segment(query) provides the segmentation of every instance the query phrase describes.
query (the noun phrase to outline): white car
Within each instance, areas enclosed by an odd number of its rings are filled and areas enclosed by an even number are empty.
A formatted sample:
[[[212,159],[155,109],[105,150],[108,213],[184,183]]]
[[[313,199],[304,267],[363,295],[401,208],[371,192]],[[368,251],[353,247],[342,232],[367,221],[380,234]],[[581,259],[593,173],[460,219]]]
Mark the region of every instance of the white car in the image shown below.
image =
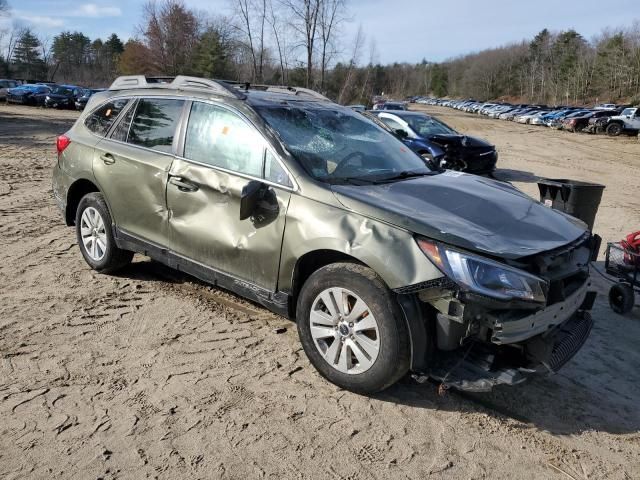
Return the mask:
[[[518,116],[514,119],[517,123],[528,124],[533,123],[533,120],[540,117],[545,114],[549,112],[547,111],[536,111],[534,112],[530,112],[530,113]]]

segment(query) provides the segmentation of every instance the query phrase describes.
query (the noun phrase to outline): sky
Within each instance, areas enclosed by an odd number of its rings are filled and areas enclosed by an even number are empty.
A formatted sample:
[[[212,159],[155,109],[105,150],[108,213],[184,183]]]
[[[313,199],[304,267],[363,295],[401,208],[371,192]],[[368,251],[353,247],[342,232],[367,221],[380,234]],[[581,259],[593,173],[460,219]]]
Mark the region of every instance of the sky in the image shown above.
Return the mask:
[[[543,28],[558,31],[573,28],[589,39],[607,27],[625,27],[640,19],[640,2],[636,0],[619,0],[612,2],[601,0],[348,0],[350,21],[342,27],[343,45],[351,44],[361,24],[367,40],[363,60],[368,62],[371,39],[375,39],[378,60],[382,63],[402,62],[437,61],[484,49],[531,38]],[[12,10],[12,20],[0,20],[6,26],[8,22],[18,22],[51,37],[63,30],[81,31],[92,38],[104,38],[115,32],[124,40],[136,35],[144,0],[8,0]],[[229,0],[183,0],[187,6],[217,14],[229,14]]]

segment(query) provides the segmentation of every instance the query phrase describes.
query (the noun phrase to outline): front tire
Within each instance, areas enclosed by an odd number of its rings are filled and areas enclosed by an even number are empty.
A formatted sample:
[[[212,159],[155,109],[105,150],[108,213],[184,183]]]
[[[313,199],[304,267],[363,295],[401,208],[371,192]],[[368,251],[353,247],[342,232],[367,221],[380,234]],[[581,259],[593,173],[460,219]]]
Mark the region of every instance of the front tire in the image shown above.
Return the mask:
[[[323,377],[340,387],[360,394],[372,394],[388,388],[408,372],[410,361],[409,335],[403,314],[392,293],[380,278],[370,269],[361,265],[349,263],[336,263],[324,267],[313,273],[305,283],[300,293],[297,304],[297,321],[300,340],[309,360]]]
[[[102,273],[111,273],[129,264],[133,256],[133,252],[123,250],[117,247],[112,230],[112,220],[106,203],[102,194],[96,192],[85,195],[80,201],[77,209],[75,222],[77,239],[82,255],[91,268]]]

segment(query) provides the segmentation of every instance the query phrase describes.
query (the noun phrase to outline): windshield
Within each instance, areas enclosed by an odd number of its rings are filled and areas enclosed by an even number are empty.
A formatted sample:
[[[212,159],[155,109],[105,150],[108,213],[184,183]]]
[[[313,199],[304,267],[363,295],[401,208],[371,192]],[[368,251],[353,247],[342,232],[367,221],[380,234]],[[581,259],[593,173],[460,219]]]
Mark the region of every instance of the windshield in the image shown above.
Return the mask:
[[[624,116],[630,116],[634,114],[635,113],[635,109],[633,108],[626,108],[622,111],[621,115]]]
[[[425,116],[411,116],[402,117],[419,136],[426,137],[426,136],[442,134],[447,135],[456,135],[459,133],[433,117]]]
[[[278,134],[290,152],[311,176],[318,180],[330,183],[350,183],[384,181],[402,174],[431,174],[430,170],[422,159],[393,136],[359,114],[345,108],[338,108],[333,104],[325,106],[320,104],[302,103],[296,105],[274,106],[257,106],[256,110]]]
[[[71,95],[73,91],[72,89],[64,87],[55,87],[52,91],[53,94],[66,95]]]

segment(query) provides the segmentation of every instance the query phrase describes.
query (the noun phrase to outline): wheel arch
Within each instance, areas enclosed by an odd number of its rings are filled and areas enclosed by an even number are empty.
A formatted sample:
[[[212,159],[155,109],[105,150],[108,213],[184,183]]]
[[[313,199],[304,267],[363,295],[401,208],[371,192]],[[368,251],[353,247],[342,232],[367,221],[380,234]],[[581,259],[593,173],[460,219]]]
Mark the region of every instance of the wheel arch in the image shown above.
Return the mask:
[[[291,283],[291,290],[293,305],[292,317],[295,318],[295,304],[300,291],[305,282],[314,272],[323,267],[333,263],[345,262],[346,263],[356,263],[371,268],[370,266],[353,256],[337,250],[327,249],[320,249],[310,251],[298,258],[293,269]]]
[[[434,323],[429,321],[430,317],[427,307],[419,301],[415,294],[393,294],[403,315],[409,336],[410,356],[410,371],[425,372],[432,355],[435,338]],[[323,267],[335,263],[354,263],[369,268],[379,276],[375,269],[358,258],[337,250],[325,249],[320,249],[307,252],[298,259],[292,272],[291,293],[289,300],[289,315],[291,319],[296,319],[296,310],[298,297],[304,283],[314,272]],[[380,277],[381,281],[388,286],[384,279]]]
[[[75,224],[75,218],[77,209],[81,199],[89,193],[100,192],[99,187],[92,181],[84,178],[80,178],[72,183],[69,188],[67,193],[65,213],[65,220],[67,225],[71,226]]]

